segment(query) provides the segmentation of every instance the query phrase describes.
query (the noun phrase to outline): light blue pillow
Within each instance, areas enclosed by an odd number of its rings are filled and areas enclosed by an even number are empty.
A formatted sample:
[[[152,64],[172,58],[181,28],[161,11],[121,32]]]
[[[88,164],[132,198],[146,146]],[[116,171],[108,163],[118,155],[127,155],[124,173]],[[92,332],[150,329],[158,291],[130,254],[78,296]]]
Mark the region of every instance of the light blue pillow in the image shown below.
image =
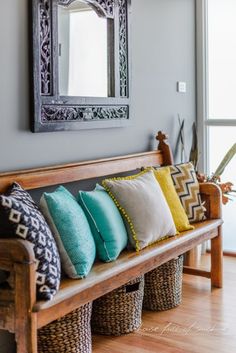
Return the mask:
[[[72,278],[84,278],[89,272],[94,262],[96,254],[96,249],[94,239],[87,219],[83,211],[72,194],[62,186],[59,186],[54,193],[44,193],[40,201],[40,207],[54,235],[58,247],[63,269],[68,276]]]
[[[114,260],[118,257],[120,253],[127,245],[128,238],[125,226],[121,216],[116,206],[113,201],[107,193],[101,186],[97,185],[96,189],[89,192],[79,191],[78,200],[84,211],[87,217],[95,240],[97,252],[99,259],[105,262],[109,262]]]

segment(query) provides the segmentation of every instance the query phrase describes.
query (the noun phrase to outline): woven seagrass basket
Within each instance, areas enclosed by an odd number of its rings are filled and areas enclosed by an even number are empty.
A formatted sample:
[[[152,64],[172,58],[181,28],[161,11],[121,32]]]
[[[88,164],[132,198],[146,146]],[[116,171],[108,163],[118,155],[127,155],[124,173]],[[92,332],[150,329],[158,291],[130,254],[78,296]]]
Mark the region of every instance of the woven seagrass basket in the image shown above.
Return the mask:
[[[175,307],[181,303],[182,299],[182,284],[183,262],[183,257],[182,255],[177,258],[173,259],[151,271],[145,274],[145,281],[144,298],[143,305],[144,309],[156,311],[161,311],[171,309]]]
[[[92,353],[91,326],[91,321],[92,303],[88,303],[81,307],[68,314],[60,319],[56,320],[44,327],[38,331],[38,353]]]
[[[92,332],[101,334],[118,336],[124,334],[132,332],[141,326],[142,306],[144,290],[144,276],[141,276],[119,288],[99,298],[93,302],[92,318],[91,322]]]

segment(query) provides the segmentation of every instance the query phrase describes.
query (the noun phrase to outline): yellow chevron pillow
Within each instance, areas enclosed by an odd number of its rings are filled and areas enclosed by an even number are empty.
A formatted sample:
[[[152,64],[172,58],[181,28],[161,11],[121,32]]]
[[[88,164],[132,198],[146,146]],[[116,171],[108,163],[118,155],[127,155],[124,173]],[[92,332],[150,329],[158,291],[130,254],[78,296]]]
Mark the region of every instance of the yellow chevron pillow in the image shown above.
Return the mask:
[[[160,186],[165,197],[171,212],[176,228],[179,232],[186,231],[194,228],[189,222],[188,218],[179,198],[174,186],[171,176],[169,167],[162,167],[164,168],[155,169],[154,172],[156,178]]]
[[[182,204],[188,217],[190,223],[202,221],[205,219],[205,212],[206,210],[201,200],[200,194],[199,185],[194,167],[192,163],[188,162],[182,164],[170,166],[170,170],[172,179],[176,190]]]

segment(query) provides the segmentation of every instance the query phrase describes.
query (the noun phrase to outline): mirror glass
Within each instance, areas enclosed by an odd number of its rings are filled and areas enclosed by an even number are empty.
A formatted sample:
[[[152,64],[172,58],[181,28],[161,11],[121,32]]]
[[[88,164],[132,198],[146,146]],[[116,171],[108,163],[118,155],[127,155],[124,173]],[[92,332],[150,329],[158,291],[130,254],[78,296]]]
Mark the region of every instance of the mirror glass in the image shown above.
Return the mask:
[[[58,5],[58,27],[59,59],[59,95],[64,96],[108,97],[109,93],[108,70],[109,66],[108,37],[108,19],[104,17],[99,16],[97,12],[90,6],[84,2],[79,0],[73,2],[68,6]]]

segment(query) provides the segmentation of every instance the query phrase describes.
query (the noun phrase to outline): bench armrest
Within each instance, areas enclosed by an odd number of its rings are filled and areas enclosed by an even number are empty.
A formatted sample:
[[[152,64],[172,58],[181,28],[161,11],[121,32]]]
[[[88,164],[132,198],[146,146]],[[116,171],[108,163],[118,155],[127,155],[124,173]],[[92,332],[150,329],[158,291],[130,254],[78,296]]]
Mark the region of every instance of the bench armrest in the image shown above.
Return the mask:
[[[1,263],[8,263],[13,265],[14,263],[23,264],[30,264],[35,263],[35,258],[33,250],[33,246],[27,241],[26,240],[3,238],[5,239],[0,239],[0,269],[1,267]]]
[[[36,301],[36,262],[33,250],[33,247],[28,241],[19,239],[11,239],[0,239],[0,269],[11,272],[7,280],[10,287],[0,286],[0,329],[4,329],[16,334],[16,341],[19,341],[20,337],[24,334],[23,338],[27,337],[31,335],[30,328],[34,323],[30,316],[33,306]]]
[[[206,208],[206,215],[208,219],[213,219],[222,218],[222,192],[219,186],[214,183],[207,182],[209,183],[200,183],[200,192],[201,198],[204,203],[204,207]]]

